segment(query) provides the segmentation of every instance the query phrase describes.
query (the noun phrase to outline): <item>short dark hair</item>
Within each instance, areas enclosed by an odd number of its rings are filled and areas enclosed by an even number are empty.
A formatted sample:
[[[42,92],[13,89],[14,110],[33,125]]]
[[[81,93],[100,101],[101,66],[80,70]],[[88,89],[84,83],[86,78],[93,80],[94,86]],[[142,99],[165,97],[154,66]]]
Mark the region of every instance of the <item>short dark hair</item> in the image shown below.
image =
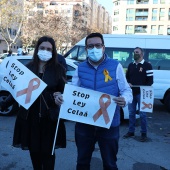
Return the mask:
[[[102,34],[95,32],[97,33],[92,33],[87,36],[85,40],[85,45],[87,45],[87,40],[90,38],[97,37],[101,38],[103,46],[104,44],[104,39]]]
[[[136,49],[140,49],[142,53],[143,54],[144,54],[144,50],[143,49],[139,47],[135,47],[134,51]]]

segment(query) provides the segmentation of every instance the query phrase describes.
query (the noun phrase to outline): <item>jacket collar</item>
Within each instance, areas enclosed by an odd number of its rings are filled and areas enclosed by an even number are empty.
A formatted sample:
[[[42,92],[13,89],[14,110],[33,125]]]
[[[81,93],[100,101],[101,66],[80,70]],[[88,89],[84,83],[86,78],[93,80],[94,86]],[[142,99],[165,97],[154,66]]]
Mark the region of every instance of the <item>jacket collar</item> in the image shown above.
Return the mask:
[[[139,63],[142,64],[143,64],[145,60],[144,59],[138,63],[136,63],[134,60],[133,64],[139,64]]]

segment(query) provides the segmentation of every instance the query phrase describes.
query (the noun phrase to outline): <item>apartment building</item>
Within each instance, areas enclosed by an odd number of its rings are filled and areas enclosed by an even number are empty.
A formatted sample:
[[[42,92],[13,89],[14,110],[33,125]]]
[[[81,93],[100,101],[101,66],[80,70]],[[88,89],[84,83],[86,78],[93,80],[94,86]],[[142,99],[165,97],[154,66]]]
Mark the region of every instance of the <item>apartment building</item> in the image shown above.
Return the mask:
[[[66,15],[68,18],[68,22],[71,28],[74,23],[73,24],[74,17],[79,15],[80,12],[82,16],[81,18],[82,18],[81,24],[88,28],[92,28],[93,27],[97,28],[105,33],[111,33],[112,31],[112,17],[106,10],[106,9],[95,0],[41,0],[37,5],[31,8],[29,13],[29,17],[34,17],[35,12],[41,13],[42,15],[43,16],[47,14],[51,11],[53,11],[55,15]],[[0,34],[0,53],[6,52],[7,48],[6,44],[4,40]],[[13,51],[17,51],[17,48],[21,45],[20,42],[16,44],[13,44],[11,47]],[[11,29],[11,34],[15,34],[15,29],[13,28],[8,28]],[[78,3],[81,7],[81,11],[79,11],[76,6]],[[34,0],[30,0],[25,2],[30,3]]]
[[[41,0],[34,9],[34,11],[38,11],[40,13],[44,14],[44,15],[50,11],[48,10],[54,10],[56,15],[62,14],[63,15],[67,15],[69,18],[70,22],[72,22],[74,17],[74,16],[79,15],[79,12],[81,12],[82,16],[82,24],[89,28],[91,27],[100,29],[101,30],[106,33],[111,33],[112,31],[112,16],[108,13],[104,7],[99,4],[96,0]],[[75,6],[77,5],[78,4],[82,7],[81,10],[82,11],[78,11]],[[34,15],[32,14],[31,14],[32,16]]]
[[[158,35],[170,35],[170,0],[124,0],[113,0],[114,7],[113,8],[113,24],[112,33],[115,34],[138,34],[145,35],[143,34]]]

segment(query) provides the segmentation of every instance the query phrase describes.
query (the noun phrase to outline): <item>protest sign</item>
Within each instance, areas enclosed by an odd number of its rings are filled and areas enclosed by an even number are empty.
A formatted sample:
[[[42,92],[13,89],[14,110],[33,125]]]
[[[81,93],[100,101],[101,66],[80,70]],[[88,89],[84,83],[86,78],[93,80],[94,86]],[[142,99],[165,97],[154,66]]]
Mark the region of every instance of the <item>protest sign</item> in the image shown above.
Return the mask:
[[[140,99],[140,111],[147,112],[153,112],[154,95],[153,87],[151,86],[140,86],[140,90],[141,94]]]
[[[10,57],[10,58],[7,65],[5,65],[4,70],[3,77],[1,82],[1,86],[3,86],[6,90],[10,92],[16,101],[26,109],[28,109],[37,98],[42,92],[47,85],[33,73],[21,63],[13,57]]]
[[[106,94],[92,90],[87,89],[75,86],[66,83],[63,96],[64,102],[61,106],[60,111],[59,117],[65,119],[83,123],[106,128],[110,128],[111,123],[113,119],[116,106],[116,104],[112,99],[115,97],[108,94]]]

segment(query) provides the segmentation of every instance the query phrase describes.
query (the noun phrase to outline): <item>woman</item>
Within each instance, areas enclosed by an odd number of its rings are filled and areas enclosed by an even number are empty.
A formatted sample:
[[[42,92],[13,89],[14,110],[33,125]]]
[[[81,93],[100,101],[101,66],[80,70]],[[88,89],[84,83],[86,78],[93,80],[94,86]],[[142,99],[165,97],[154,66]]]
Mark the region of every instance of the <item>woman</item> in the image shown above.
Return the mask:
[[[15,125],[13,140],[13,146],[22,148],[24,150],[29,150],[34,170],[54,170],[55,160],[55,154],[51,155],[52,151],[57,121],[57,119],[55,115],[50,116],[49,110],[52,110],[54,115],[59,109],[55,102],[53,96],[54,92],[58,91],[62,93],[64,89],[65,81],[66,76],[64,67],[58,63],[57,54],[55,43],[52,38],[47,36],[42,36],[38,41],[34,53],[33,57],[33,61],[28,64],[27,67],[47,84],[47,86],[40,96],[37,99],[28,110],[27,110],[20,106]],[[56,141],[55,148],[66,148],[66,135],[64,122],[61,120],[59,124],[58,132]],[[14,98],[10,95],[5,102],[1,102],[1,109],[5,110],[4,109],[14,102]],[[53,116],[56,120],[53,120],[52,117]]]

